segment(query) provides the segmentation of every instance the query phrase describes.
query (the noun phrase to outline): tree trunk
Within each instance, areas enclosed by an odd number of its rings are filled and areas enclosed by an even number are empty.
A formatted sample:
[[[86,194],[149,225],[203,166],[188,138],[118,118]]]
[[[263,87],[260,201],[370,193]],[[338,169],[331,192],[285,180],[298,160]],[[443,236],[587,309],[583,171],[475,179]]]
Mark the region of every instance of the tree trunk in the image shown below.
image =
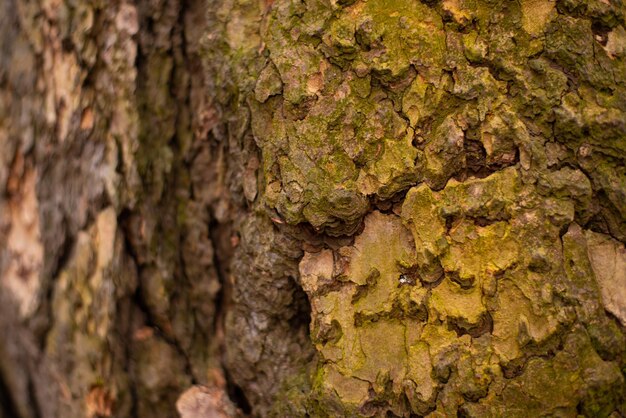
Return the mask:
[[[0,417],[149,417],[532,416],[626,417],[626,9],[620,0],[423,1],[413,0],[130,0],[126,1],[0,0],[0,284]]]

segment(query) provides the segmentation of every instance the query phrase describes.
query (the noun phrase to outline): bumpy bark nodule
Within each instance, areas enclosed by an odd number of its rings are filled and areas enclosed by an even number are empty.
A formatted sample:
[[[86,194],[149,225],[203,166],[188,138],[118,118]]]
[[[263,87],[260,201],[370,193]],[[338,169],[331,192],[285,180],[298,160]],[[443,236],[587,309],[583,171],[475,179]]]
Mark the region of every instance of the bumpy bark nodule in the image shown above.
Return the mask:
[[[239,0],[31,1],[3,0],[0,9],[0,323],[0,416],[33,417],[386,416],[560,416],[618,417],[626,415],[626,11],[620,0],[523,0],[518,2],[459,0]]]

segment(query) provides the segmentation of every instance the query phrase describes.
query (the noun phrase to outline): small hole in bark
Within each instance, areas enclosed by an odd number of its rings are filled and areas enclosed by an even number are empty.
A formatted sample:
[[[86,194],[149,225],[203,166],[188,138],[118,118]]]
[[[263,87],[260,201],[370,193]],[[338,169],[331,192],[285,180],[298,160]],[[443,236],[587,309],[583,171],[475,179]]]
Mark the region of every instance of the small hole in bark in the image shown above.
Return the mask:
[[[410,275],[401,274],[398,279],[399,283],[400,286],[407,285],[414,286],[416,282],[414,277],[408,276]]]
[[[470,277],[461,277],[459,273],[455,271],[448,274],[451,281],[459,285],[462,289],[467,290],[472,288],[474,284],[475,280],[474,276]]]
[[[523,373],[524,367],[523,359],[518,359],[513,361],[512,361],[505,364],[501,364],[502,371],[505,378],[510,379],[520,376]]]
[[[478,141],[468,140],[463,142],[466,155],[466,166],[469,171],[475,173],[479,172],[485,168],[486,164],[486,151],[482,143]]]
[[[594,22],[592,25],[592,31],[594,35],[594,39],[601,45],[605,47],[608,41],[608,33],[610,32],[610,28],[608,28],[599,22]]]
[[[71,52],[73,49],[73,43],[71,39],[67,37],[62,40],[62,48],[64,52]]]
[[[458,406],[457,415],[457,417],[460,418],[467,418],[471,417],[471,414],[468,412],[467,407],[465,404]]]
[[[477,338],[486,333],[493,333],[493,320],[490,313],[486,312],[480,319],[480,322],[476,324],[470,324],[462,318],[457,318],[453,319],[448,322],[448,329],[456,332],[457,336],[460,337],[467,334],[473,338]]]

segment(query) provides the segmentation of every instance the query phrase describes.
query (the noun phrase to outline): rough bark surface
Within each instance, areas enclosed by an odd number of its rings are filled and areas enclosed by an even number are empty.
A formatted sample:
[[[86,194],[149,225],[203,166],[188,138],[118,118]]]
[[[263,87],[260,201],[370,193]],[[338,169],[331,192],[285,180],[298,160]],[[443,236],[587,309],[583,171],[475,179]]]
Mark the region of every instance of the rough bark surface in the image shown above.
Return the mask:
[[[0,371],[4,414],[17,417],[175,416],[175,403],[180,394],[194,383],[224,386],[218,351],[220,320],[216,299],[221,290],[213,237],[228,233],[214,226],[218,215],[208,207],[228,199],[218,183],[220,145],[208,137],[215,117],[206,99],[199,49],[205,26],[205,3],[201,1],[37,1],[4,0],[0,4],[0,147],[3,151],[0,166],[0,261],[2,310],[0,322],[4,336],[0,345]]]
[[[557,416],[626,417],[626,9],[621,0],[424,1],[410,0],[237,0],[35,1],[2,0],[0,7],[0,286],[0,359],[0,416],[28,418],[58,417],[409,416]]]

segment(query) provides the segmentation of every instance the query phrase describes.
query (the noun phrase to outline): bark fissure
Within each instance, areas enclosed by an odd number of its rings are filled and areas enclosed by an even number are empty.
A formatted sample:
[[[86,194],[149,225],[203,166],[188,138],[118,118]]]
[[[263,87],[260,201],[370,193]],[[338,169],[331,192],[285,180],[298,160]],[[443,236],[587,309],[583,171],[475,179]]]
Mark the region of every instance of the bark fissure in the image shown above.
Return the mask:
[[[4,378],[0,376],[0,417],[18,417],[19,415],[14,403],[12,393],[9,389],[4,382]]]

